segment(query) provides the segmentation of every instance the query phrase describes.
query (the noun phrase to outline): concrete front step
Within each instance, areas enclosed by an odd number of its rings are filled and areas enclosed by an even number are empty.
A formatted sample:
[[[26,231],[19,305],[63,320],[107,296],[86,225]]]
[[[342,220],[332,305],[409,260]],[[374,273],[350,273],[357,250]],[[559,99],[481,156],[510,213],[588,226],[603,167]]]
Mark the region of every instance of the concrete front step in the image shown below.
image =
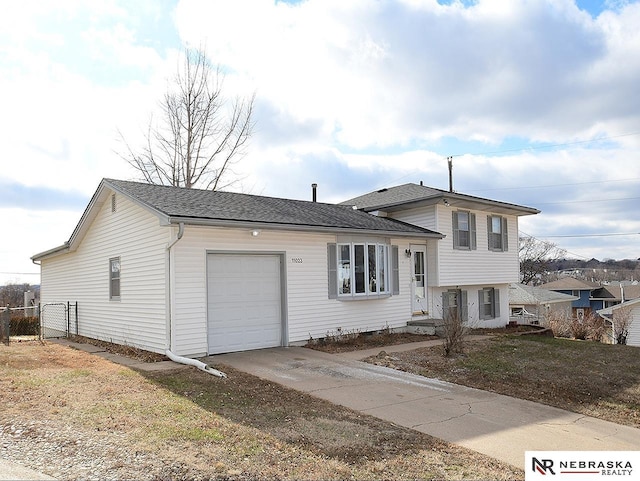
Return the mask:
[[[416,334],[433,335],[438,335],[441,331],[441,327],[444,322],[442,319],[433,319],[430,318],[426,319],[414,319],[407,322],[407,332]]]

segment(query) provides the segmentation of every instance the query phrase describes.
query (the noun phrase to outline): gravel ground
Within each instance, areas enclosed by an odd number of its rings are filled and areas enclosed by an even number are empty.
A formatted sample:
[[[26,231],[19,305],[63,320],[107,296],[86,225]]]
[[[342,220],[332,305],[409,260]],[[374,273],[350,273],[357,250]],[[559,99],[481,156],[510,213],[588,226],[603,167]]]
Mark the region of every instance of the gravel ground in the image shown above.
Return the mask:
[[[87,433],[65,425],[48,421],[19,421],[0,418],[0,456],[62,480],[71,479],[104,480],[143,479],[149,480],[162,479],[185,479],[186,471],[182,466],[170,464],[155,453],[132,450],[131,444],[114,433]]]

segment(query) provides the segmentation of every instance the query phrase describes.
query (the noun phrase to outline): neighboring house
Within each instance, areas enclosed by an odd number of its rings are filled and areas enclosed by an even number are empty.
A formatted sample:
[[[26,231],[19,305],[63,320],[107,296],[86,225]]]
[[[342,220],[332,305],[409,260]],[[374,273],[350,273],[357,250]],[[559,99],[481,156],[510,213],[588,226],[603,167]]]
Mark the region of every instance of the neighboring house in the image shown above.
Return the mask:
[[[580,298],[572,303],[573,311],[573,316],[577,318],[581,318],[590,313],[594,313],[600,310],[605,309],[629,300],[640,298],[640,285],[624,285],[621,283],[601,286],[600,284],[570,277],[565,277],[558,280],[538,286],[542,288],[576,296]]]
[[[572,314],[572,302],[578,300],[578,297],[558,292],[537,287],[514,283],[510,285],[509,292],[509,303],[511,315],[511,321],[515,321],[521,324],[540,324],[552,314],[559,314],[569,316]]]
[[[628,333],[627,335],[626,344],[632,346],[640,347],[640,297],[639,298],[597,311],[599,315],[608,322],[610,326],[617,322],[623,322],[627,324]],[[616,342],[615,336],[611,335],[614,331],[612,327],[609,332],[613,343]]]
[[[162,353],[169,349],[178,355],[195,357],[211,354],[297,344],[332,333],[404,328],[414,319],[442,316],[441,298],[449,310],[459,308],[464,317],[490,326],[508,323],[508,284],[518,278],[517,216],[538,213],[534,209],[416,186],[413,198],[406,201],[404,210],[398,205],[375,215],[347,206],[203,190],[178,188],[107,179],[102,181],[67,243],[33,257],[41,266],[41,303],[78,301],[78,334]]]
[[[570,277],[565,277],[549,283],[538,286],[543,289],[551,290],[565,294],[571,295],[578,298],[572,302],[572,316],[578,319],[582,319],[592,312],[591,301],[591,293],[600,287],[598,284]]]
[[[412,320],[439,319],[458,314],[471,326],[484,327],[501,327],[509,323],[509,285],[519,280],[518,235],[518,217],[539,213],[537,209],[441,190],[411,183],[370,193],[342,203],[384,218],[399,220],[444,234],[444,239],[431,241],[426,244],[411,243],[405,254],[411,263],[406,283],[410,285]]]
[[[640,285],[623,285],[621,282],[616,284],[610,284],[596,289],[591,292],[590,304],[593,311],[598,311],[631,300],[640,298]]]

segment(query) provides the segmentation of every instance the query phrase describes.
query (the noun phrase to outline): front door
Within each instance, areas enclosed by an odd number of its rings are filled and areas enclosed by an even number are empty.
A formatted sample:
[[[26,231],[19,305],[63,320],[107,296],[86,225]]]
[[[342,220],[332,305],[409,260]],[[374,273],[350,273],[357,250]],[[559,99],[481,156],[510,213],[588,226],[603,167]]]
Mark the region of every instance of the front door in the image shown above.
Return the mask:
[[[412,276],[412,311],[413,315],[428,315],[427,297],[426,258],[426,246],[422,245],[410,245],[411,254]]]

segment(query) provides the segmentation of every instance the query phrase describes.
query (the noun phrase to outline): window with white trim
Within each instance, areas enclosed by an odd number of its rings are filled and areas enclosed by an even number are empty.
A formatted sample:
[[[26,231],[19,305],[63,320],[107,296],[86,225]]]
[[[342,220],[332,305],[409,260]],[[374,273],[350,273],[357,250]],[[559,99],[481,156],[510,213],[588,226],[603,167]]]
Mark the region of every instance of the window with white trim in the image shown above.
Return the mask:
[[[467,291],[458,289],[450,289],[442,293],[442,311],[443,319],[448,323],[453,322],[459,319],[463,322],[468,322],[468,306]]]
[[[475,214],[468,211],[453,211],[452,216],[453,242],[454,249],[471,250],[476,250],[476,221]]]
[[[489,250],[496,251],[507,251],[508,249],[507,219],[503,217],[494,215],[489,215],[487,218],[488,244]]]
[[[328,244],[329,298],[352,298],[392,295],[392,284],[391,279],[397,276],[397,246],[391,246],[385,243],[367,242],[344,242],[336,244]]]
[[[481,320],[498,318],[500,316],[499,297],[499,290],[492,288],[484,288],[478,291],[479,295],[479,317]]]
[[[110,300],[120,300],[120,286],[121,270],[120,257],[116,257],[109,260],[109,292]]]
[[[389,287],[386,281],[389,262],[389,246],[382,244],[348,243],[350,244],[338,244],[338,296],[376,295],[389,293]]]

